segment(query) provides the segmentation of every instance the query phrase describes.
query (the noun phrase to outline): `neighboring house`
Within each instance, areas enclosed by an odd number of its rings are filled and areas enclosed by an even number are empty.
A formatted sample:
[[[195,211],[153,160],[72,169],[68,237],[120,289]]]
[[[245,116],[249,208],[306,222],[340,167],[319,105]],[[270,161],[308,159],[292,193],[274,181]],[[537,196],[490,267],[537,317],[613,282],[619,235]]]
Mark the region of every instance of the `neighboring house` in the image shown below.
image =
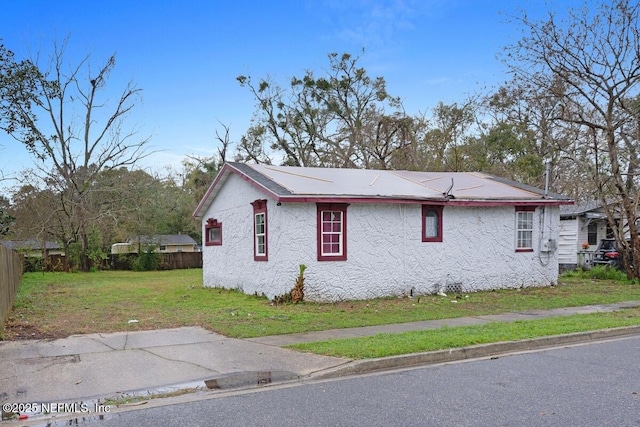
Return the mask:
[[[2,244],[8,248],[22,254],[26,257],[38,258],[43,256],[56,255],[60,255],[64,256],[64,250],[58,243],[49,241],[44,241],[37,239],[28,239],[26,240],[8,240],[0,242]]]
[[[305,299],[319,301],[372,298],[385,296],[429,294],[441,291],[468,291],[556,284],[558,275],[559,205],[573,203],[568,198],[489,175],[477,173],[420,172],[272,166],[226,163],[195,210],[194,217],[201,219],[203,235],[203,278],[205,286],[242,289],[247,294],[264,294],[270,298],[289,292],[293,287],[301,264],[305,264]]]
[[[127,243],[117,243],[112,245],[111,250],[111,254],[118,254],[137,253],[139,248],[154,247],[154,252],[163,253],[190,252],[199,252],[199,245],[193,238],[185,234],[175,234],[173,235],[164,235],[140,236],[129,239]]]
[[[574,269],[578,267],[591,268],[591,257],[601,239],[612,236],[606,216],[599,201],[581,202],[571,206],[561,206],[560,213],[559,260],[559,267],[561,271]]]

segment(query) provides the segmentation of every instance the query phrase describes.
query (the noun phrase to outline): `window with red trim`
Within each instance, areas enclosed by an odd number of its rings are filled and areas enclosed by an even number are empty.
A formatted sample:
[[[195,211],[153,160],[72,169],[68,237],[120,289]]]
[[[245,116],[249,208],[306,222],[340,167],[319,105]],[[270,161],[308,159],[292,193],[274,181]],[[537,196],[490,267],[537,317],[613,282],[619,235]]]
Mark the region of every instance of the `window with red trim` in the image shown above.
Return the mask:
[[[535,206],[516,206],[516,252],[529,252],[533,251],[533,230]]]
[[[257,200],[251,203],[253,207],[254,229],[254,260],[259,261],[268,261],[267,228],[267,200]]]
[[[205,225],[205,246],[209,246],[222,245],[222,223],[213,218],[209,218]]]
[[[422,205],[422,242],[443,242],[442,229],[442,218],[443,206],[431,205]]]
[[[348,204],[319,204],[317,206],[317,233],[318,255],[318,261],[345,261],[347,258],[347,232],[346,213]]]

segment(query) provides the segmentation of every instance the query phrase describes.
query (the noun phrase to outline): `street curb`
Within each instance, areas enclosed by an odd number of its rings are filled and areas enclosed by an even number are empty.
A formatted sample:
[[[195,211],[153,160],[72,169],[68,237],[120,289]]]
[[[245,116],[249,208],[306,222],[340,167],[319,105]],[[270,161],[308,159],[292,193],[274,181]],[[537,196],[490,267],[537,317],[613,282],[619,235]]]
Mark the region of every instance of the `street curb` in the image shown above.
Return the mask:
[[[640,325],[575,333],[515,341],[494,343],[420,353],[394,356],[372,359],[357,360],[329,369],[313,373],[304,378],[311,380],[335,378],[401,368],[405,368],[459,361],[497,356],[512,353],[556,347],[630,336],[640,334]]]

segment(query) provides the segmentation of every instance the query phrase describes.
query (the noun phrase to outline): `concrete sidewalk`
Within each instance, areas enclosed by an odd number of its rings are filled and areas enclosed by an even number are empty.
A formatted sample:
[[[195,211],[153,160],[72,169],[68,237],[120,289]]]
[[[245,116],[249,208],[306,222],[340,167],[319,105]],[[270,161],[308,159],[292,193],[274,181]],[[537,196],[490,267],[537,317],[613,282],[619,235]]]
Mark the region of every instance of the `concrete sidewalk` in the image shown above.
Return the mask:
[[[164,330],[81,335],[55,340],[0,342],[0,403],[99,401],[105,399],[164,393],[186,388],[207,389],[225,389],[258,386],[274,382],[333,377],[378,370],[483,357],[530,349],[639,333],[640,327],[634,327],[534,340],[476,346],[470,348],[358,361],[296,352],[280,347],[293,343],[365,336],[381,333],[390,333],[478,324],[496,321],[510,321],[587,313],[612,311],[640,306],[640,300],[626,303],[512,313],[497,315],[440,320],[255,338],[243,340],[228,338],[198,327],[189,327]]]
[[[250,338],[249,341],[262,344],[284,346],[307,342],[323,341],[344,338],[355,338],[375,335],[381,333],[397,333],[422,330],[436,329],[446,326],[452,327],[476,325],[499,321],[504,322],[510,322],[520,320],[535,320],[543,318],[600,312],[610,312],[624,309],[640,307],[640,300],[620,303],[601,305],[595,305],[553,309],[549,310],[532,310],[524,312],[514,312],[495,315],[489,315],[425,321],[344,329],[338,329],[304,333]]]

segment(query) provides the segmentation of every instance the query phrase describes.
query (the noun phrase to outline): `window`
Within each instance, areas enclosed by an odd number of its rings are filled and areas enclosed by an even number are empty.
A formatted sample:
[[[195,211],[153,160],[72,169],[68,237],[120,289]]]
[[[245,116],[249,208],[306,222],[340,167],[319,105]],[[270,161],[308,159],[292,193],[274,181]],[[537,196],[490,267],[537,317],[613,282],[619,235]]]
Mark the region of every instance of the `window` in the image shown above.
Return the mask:
[[[526,252],[533,251],[533,228],[535,207],[516,207],[516,228],[517,232],[516,241],[516,252]]]
[[[442,242],[442,218],[443,206],[438,206],[422,205],[422,242]]]
[[[597,235],[598,226],[597,222],[593,221],[590,221],[588,225],[587,235],[588,239],[587,240],[589,245],[596,245],[598,244]]]
[[[346,212],[348,204],[317,204],[317,227],[318,261],[344,261],[347,259],[346,230],[347,226],[346,219]]]
[[[209,246],[222,245],[222,223],[217,221],[217,219],[209,218],[206,223],[205,228],[205,246]]]
[[[257,200],[251,203],[253,207],[254,229],[254,260],[259,261],[268,261],[267,232],[267,200]]]

